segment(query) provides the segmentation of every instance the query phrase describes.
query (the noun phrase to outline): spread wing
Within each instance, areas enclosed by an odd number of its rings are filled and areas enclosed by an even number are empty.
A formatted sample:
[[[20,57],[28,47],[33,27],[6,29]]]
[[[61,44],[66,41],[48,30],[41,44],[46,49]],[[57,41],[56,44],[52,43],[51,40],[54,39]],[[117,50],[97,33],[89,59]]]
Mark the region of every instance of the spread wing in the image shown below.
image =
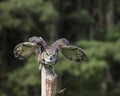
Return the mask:
[[[33,43],[28,42],[24,42],[19,44],[14,48],[14,54],[16,58],[21,59],[21,60],[26,58],[32,54],[35,50],[35,49],[39,47],[39,46]]]
[[[84,60],[86,59],[86,55],[83,49],[80,48],[75,46],[63,46],[65,47],[60,47],[61,50],[63,55],[67,58],[74,61],[79,63]]]

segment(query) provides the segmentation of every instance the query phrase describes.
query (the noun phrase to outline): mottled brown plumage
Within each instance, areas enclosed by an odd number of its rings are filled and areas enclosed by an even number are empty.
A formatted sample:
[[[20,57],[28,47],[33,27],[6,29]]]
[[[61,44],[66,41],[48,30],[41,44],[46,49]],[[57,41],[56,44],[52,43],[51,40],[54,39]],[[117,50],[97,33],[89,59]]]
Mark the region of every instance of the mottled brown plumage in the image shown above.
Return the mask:
[[[85,52],[80,48],[75,46],[72,46],[70,45],[68,40],[64,38],[59,39],[50,45],[50,46],[46,44],[45,40],[41,37],[38,37],[34,36],[30,38],[29,38],[28,42],[24,42],[19,44],[14,48],[14,52],[15,56],[16,57],[20,59],[24,59],[31,55],[34,51],[36,54],[37,60],[39,63],[40,64],[52,65],[56,63],[58,59],[58,52],[59,48],[61,50],[63,55],[70,60],[72,60],[76,62],[80,62],[84,60],[85,60],[86,56]]]

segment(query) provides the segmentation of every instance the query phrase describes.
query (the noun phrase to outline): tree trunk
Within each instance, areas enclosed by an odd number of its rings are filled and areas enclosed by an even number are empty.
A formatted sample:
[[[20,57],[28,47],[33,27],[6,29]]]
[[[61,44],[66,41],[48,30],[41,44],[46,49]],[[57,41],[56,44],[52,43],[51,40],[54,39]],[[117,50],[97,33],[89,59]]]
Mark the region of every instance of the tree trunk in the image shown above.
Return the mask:
[[[54,20],[52,22],[51,20],[50,29],[50,42],[52,42],[56,40],[57,38],[57,22],[58,21]]]
[[[54,69],[50,67],[46,67],[44,64],[41,69],[41,96],[58,96],[59,94],[60,88],[61,90],[61,84],[60,86],[59,80],[57,75],[54,71]]]
[[[77,0],[76,4],[77,6],[78,11],[82,10],[81,9],[81,0]]]
[[[110,72],[110,66],[107,66],[105,70],[105,77],[101,84],[102,88],[102,92],[101,90],[102,95],[100,96],[107,96],[110,90],[110,89],[114,89],[112,88],[113,86],[113,82],[114,84],[112,76]]]
[[[106,16],[107,30],[109,32],[111,32],[113,28],[114,22],[114,1],[112,0],[108,0],[109,2],[108,1],[108,6],[107,10],[108,8]]]

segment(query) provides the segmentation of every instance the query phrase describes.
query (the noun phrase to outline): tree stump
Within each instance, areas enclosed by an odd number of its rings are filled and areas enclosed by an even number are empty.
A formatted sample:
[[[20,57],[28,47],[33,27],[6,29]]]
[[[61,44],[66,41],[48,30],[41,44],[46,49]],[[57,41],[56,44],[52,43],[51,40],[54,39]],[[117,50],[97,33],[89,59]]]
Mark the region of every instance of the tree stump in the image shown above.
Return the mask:
[[[43,65],[41,69],[41,96],[58,96],[59,94],[59,92],[61,88],[61,84],[59,83],[59,79],[53,68],[54,67],[50,67]]]

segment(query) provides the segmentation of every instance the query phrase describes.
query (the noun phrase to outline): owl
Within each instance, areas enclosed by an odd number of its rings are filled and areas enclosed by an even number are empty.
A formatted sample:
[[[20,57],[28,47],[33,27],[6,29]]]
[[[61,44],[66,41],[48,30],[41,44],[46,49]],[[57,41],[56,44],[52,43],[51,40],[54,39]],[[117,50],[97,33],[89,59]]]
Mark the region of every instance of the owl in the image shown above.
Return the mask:
[[[34,53],[36,54],[36,57],[37,61],[40,65],[40,67],[42,63],[43,64],[47,66],[48,65],[52,66],[57,63],[58,59],[58,55],[59,51],[59,49],[65,58],[66,56],[66,58],[75,62],[79,63],[84,60],[86,59],[86,55],[83,49],[79,48],[80,47],[70,45],[68,40],[64,38],[59,39],[55,41],[55,42],[50,45],[47,45],[45,41],[42,37],[38,37],[34,36],[28,39],[28,42],[24,42],[17,45],[14,49],[14,53],[15,57],[16,57],[21,60],[26,58],[30,56]]]

